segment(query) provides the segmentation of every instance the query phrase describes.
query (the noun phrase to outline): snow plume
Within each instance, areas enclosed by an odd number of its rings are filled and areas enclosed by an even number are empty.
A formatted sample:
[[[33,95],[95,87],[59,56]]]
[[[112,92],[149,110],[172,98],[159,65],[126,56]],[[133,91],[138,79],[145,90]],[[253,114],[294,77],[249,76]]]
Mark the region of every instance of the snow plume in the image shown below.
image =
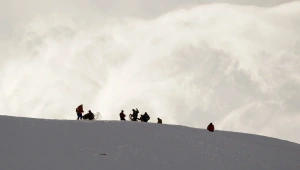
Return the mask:
[[[32,15],[14,25],[7,20],[2,22],[0,60],[0,100],[1,114],[19,116],[58,119],[76,119],[75,108],[80,104],[84,104],[84,110],[99,111],[105,120],[118,119],[118,114],[123,109],[128,116],[133,108],[139,108],[140,113],[148,112],[153,123],[159,116],[165,123],[178,124],[203,128],[213,121],[217,129],[255,133],[300,142],[300,137],[293,133],[300,130],[300,104],[300,1],[269,7],[244,6],[229,4],[205,4],[179,7],[175,10],[166,11],[153,19],[122,15],[99,15],[92,5],[83,6],[85,12],[71,11],[41,12],[37,15]]]

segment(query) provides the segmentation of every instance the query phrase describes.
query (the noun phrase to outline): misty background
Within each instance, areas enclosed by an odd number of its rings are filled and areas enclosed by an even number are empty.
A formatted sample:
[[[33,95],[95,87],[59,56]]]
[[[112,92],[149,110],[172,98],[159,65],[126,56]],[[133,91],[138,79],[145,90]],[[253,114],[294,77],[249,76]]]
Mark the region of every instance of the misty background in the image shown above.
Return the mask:
[[[300,1],[276,0],[187,0],[183,1],[175,0],[125,0],[121,1],[109,0],[54,0],[50,1],[28,0],[0,0],[0,115],[6,115],[55,119],[76,119],[75,108],[83,103],[85,112],[90,109],[94,112],[100,112],[103,120],[118,120],[121,109],[128,116],[133,108],[139,108],[140,113],[148,112],[151,118],[149,122],[156,122],[157,117],[162,118],[164,123],[185,125],[190,127],[205,128],[212,121],[219,130],[244,132],[269,136],[300,143],[300,137],[296,132],[300,131],[300,31]]]

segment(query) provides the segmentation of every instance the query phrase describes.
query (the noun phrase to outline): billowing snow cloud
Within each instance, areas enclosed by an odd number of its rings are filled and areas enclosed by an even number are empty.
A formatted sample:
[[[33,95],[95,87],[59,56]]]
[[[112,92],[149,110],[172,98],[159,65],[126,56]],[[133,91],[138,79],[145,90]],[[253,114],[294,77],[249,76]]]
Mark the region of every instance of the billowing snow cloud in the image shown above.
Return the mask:
[[[259,134],[300,142],[300,137],[293,133],[299,130],[300,114],[300,35],[300,1],[267,7],[237,5],[224,3],[202,4],[195,3],[174,5],[177,9],[164,6],[155,13],[138,9],[131,11],[132,6],[126,4],[120,13],[114,9],[121,9],[120,5],[109,10],[109,3],[102,6],[92,0],[87,3],[80,1],[75,5],[68,6],[69,2],[59,4],[51,3],[48,10],[36,9],[32,11],[28,9],[12,14],[9,9],[3,12],[0,35],[0,61],[0,100],[1,114],[8,115],[58,119],[76,119],[75,110],[77,105],[84,104],[85,110],[99,111],[105,120],[118,119],[118,113],[123,109],[128,116],[132,109],[137,107],[142,113],[146,111],[150,114],[152,123],[160,116],[165,123],[179,124],[202,128],[213,121],[218,129]],[[62,5],[55,11],[55,5]],[[32,0],[30,4],[38,1]]]

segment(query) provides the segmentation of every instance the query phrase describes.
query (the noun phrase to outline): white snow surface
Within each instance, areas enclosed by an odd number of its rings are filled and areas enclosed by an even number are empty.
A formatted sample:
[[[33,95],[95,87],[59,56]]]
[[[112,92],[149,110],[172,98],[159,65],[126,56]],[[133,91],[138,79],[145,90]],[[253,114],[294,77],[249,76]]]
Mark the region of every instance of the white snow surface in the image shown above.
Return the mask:
[[[111,121],[95,121],[53,120],[0,116],[0,130],[1,134],[0,147],[0,170],[36,170],[40,169],[47,170],[90,170],[94,169],[101,170],[192,170],[281,170],[300,170],[300,145],[295,143],[262,136],[221,131],[216,131],[212,133],[204,129],[199,129],[173,125],[156,124],[152,123]]]

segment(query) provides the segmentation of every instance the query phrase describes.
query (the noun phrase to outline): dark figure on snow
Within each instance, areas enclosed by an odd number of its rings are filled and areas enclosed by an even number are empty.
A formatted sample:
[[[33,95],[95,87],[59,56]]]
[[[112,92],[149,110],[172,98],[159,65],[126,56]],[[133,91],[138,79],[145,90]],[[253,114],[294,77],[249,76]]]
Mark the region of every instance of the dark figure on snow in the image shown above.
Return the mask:
[[[91,112],[91,110],[89,110],[88,113],[83,116],[83,119],[87,120],[85,119],[92,120],[94,119],[94,113]]]
[[[162,124],[162,119],[158,118],[157,118],[158,120],[157,124],[158,122],[158,124]]]
[[[139,121],[143,122],[143,116],[145,115],[141,114],[140,116],[141,117],[136,119],[141,120]]]
[[[133,121],[137,121],[138,117],[139,110],[136,108],[136,110],[134,109],[132,109],[133,112],[134,113],[130,114],[130,119]]]
[[[77,120],[84,118],[82,116],[83,111],[84,113],[83,109],[83,105],[82,104],[76,108],[76,112],[78,117],[77,116]]]
[[[207,128],[208,131],[213,132],[214,132],[214,125],[211,123],[210,123]]]
[[[148,122],[150,119],[150,117],[147,113],[146,111],[144,115],[141,115],[141,119],[140,117],[141,122]]]
[[[120,120],[125,120],[126,121],[125,117],[127,116],[125,115],[123,109],[119,115],[120,116]]]

